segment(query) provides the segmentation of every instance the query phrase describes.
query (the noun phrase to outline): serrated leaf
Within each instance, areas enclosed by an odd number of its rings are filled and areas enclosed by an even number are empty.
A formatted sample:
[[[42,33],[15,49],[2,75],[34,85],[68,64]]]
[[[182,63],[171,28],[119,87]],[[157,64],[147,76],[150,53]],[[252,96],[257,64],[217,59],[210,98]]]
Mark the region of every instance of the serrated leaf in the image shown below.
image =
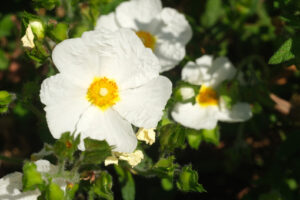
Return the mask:
[[[179,165],[175,164],[174,163],[175,157],[173,156],[171,156],[167,158],[162,158],[154,165],[152,169],[154,173],[158,176],[162,178],[167,178],[171,180],[173,179],[174,173],[175,168]]]
[[[159,139],[161,146],[162,149],[165,150],[173,151],[176,148],[183,148],[185,143],[185,136],[183,127],[177,124],[169,124],[167,125],[162,127],[159,131],[160,132]]]
[[[108,200],[113,200],[113,193],[111,189],[112,189],[112,178],[110,174],[105,171],[102,171],[99,175],[95,182],[92,189],[94,193],[100,197],[105,199]]]
[[[44,184],[44,182],[42,178],[42,175],[37,170],[37,165],[31,162],[27,162],[23,167],[23,178],[22,176],[23,190],[26,191],[33,190],[37,188],[39,186]]]
[[[296,56],[291,52],[293,41],[291,38],[289,39],[283,43],[283,44],[275,53],[270,59],[269,62],[269,64],[279,64],[286,61],[293,59]]]
[[[135,198],[135,183],[133,178],[130,172],[127,170],[123,168],[116,165],[114,165],[116,171],[119,176],[119,181],[121,185],[121,190],[122,196],[124,200],[134,200]]]
[[[176,183],[176,184],[178,188],[179,189],[185,192],[191,192],[189,191],[200,192],[206,192],[206,191],[201,184],[198,183],[198,174],[196,171],[192,170],[192,167],[190,166],[184,166],[182,170]]]
[[[83,153],[83,163],[86,164],[99,164],[104,161],[107,157],[112,155],[111,150],[111,148],[106,141],[95,140],[90,138],[85,138],[84,140],[85,150]]]
[[[46,200],[63,200],[64,198],[64,191],[56,184],[52,182],[47,186],[46,191]]]

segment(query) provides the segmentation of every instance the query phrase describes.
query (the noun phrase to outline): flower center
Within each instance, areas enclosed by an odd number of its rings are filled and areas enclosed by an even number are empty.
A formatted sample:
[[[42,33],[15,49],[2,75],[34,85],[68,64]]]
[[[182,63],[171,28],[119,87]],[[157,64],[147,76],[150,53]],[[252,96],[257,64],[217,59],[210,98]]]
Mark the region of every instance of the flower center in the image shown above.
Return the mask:
[[[115,81],[107,78],[105,77],[100,78],[96,77],[93,81],[89,87],[87,92],[87,96],[86,96],[89,102],[90,102],[94,105],[99,107],[103,111],[114,105],[114,104],[120,100],[118,91],[118,87]]]
[[[136,35],[139,37],[143,43],[145,47],[150,48],[153,50],[154,50],[156,42],[156,38],[151,34],[148,32],[142,31],[138,31],[137,30]]]
[[[202,85],[199,91],[199,93],[196,97],[196,100],[200,106],[204,106],[205,107],[207,106],[218,105],[218,101],[217,92],[213,89],[211,87],[207,87],[204,85]]]

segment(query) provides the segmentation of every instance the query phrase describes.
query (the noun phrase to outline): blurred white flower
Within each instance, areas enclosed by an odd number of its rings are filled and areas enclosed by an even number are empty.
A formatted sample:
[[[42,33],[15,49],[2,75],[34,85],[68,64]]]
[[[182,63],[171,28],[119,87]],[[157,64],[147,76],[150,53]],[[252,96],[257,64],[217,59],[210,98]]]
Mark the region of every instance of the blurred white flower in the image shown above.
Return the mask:
[[[155,138],[156,134],[154,130],[155,130],[154,128],[150,129],[140,128],[136,134],[138,140],[146,142],[146,144],[152,145],[155,141]]]
[[[152,49],[154,53],[158,58],[161,65],[160,73],[161,72],[169,70],[175,67],[185,56],[185,47],[191,38],[192,36],[192,30],[184,15],[179,13],[178,11],[172,8],[162,8],[161,0],[131,0],[120,4],[116,9],[116,11],[107,15],[102,15],[97,22],[96,29],[105,29],[116,30],[122,27],[133,29],[143,42],[145,46]]]
[[[3,200],[36,200],[39,195],[40,195],[40,191],[38,189],[31,191],[22,192],[22,178],[23,174],[19,172],[15,172],[5,176],[0,179],[0,199]],[[57,167],[51,164],[49,161],[45,160],[39,160],[35,162],[35,163],[37,167],[37,171],[39,171],[42,175],[45,180],[46,180],[45,176],[43,176],[47,173],[48,174],[53,174],[57,173]],[[64,190],[66,186],[66,182],[61,179],[56,178],[52,180],[57,184]]]
[[[223,99],[219,97],[217,91],[219,84],[225,80],[230,80],[235,76],[236,70],[230,61],[225,57],[220,57],[213,60],[213,56],[204,55],[196,60],[196,63],[190,62],[182,69],[182,79],[187,82],[197,85],[201,85],[199,93],[195,95],[196,104],[188,103],[177,103],[171,113],[173,119],[184,126],[195,129],[213,129],[217,126],[217,121],[232,122],[239,122],[247,120],[252,116],[251,108],[249,104],[240,102],[234,104],[231,108],[227,108]],[[183,94],[184,97],[186,94]]]
[[[45,105],[46,117],[50,131],[55,138],[59,138],[62,133],[69,131],[81,134],[82,139],[88,137],[100,140],[105,140],[111,145],[116,147],[114,151],[131,153],[136,148],[137,140],[131,125],[148,128],[156,127],[163,114],[163,110],[171,94],[172,89],[172,85],[169,79],[159,75],[160,66],[158,61],[151,50],[145,47],[133,31],[126,29],[121,29],[115,32],[107,31],[95,31],[85,32],[81,38],[69,39],[64,41],[56,46],[52,55],[53,61],[60,73],[45,80],[42,84],[40,94],[41,100]],[[80,149],[84,149],[83,142],[81,142]]]

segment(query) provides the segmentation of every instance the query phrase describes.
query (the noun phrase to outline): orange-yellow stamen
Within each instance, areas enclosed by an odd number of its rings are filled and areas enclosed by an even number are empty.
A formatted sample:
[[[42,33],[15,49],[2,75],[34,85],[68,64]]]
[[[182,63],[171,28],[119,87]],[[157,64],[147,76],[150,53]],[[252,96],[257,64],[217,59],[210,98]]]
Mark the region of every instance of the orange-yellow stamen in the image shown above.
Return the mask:
[[[196,97],[196,100],[200,106],[204,106],[205,107],[207,106],[218,105],[218,101],[217,92],[213,89],[211,87],[207,87],[204,85],[202,85],[199,91],[199,93]]]
[[[114,105],[114,104],[120,100],[119,96],[118,87],[115,81],[107,78],[105,77],[101,77],[103,78],[95,78],[88,89],[87,94],[87,98],[89,102],[98,107],[103,111]]]
[[[138,31],[137,30],[136,35],[139,37],[143,43],[145,47],[150,48],[153,50],[154,50],[156,42],[156,38],[151,34],[148,32],[142,31]]]

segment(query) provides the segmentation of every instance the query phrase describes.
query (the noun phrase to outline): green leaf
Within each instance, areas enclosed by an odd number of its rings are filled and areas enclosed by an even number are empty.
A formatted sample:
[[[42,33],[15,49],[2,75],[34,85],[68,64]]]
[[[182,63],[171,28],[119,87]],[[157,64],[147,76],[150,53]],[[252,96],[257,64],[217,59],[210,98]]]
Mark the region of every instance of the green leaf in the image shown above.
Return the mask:
[[[67,200],[71,200],[74,199],[76,193],[79,188],[79,184],[68,184],[66,188],[66,198]]]
[[[45,196],[46,196],[46,200],[64,200],[64,191],[56,184],[52,182],[47,186]]]
[[[115,10],[116,7],[125,0],[110,0],[109,3],[105,4],[100,7],[100,12],[102,15],[107,14]]]
[[[4,91],[0,91],[0,113],[4,113],[8,111],[9,104],[12,102],[13,98],[13,97],[9,92],[2,90]]]
[[[93,192],[100,197],[105,199],[108,200],[113,200],[113,193],[111,189],[112,189],[112,178],[110,174],[105,171],[103,171],[98,175],[100,176],[96,179],[95,183],[92,188]]]
[[[162,178],[167,178],[171,180],[173,179],[174,173],[175,168],[179,166],[176,164],[174,164],[175,157],[173,156],[171,156],[167,158],[162,158],[154,165],[152,169],[154,173],[158,176]]]
[[[23,167],[23,178],[22,176],[23,190],[26,191],[33,190],[40,186],[44,184],[43,178],[42,180],[42,175],[37,170],[37,165],[31,162],[27,162]]]
[[[48,29],[50,29],[49,33],[50,37],[56,41],[56,42],[60,42],[68,38],[68,24],[64,23],[59,23],[54,26],[53,24],[53,26]]]
[[[112,155],[111,152],[111,148],[106,141],[103,140],[103,141],[91,139],[89,138],[85,138],[84,140],[85,150],[83,153],[83,163],[86,164],[99,164],[104,161],[107,157]]]
[[[191,129],[187,129],[185,132],[186,136],[187,136],[188,144],[189,144],[191,148],[198,150],[199,146],[201,143],[203,139],[202,136],[201,131],[199,131]]]
[[[240,98],[239,86],[239,82],[236,80],[230,80],[228,81],[224,81],[221,85],[218,91],[220,97],[225,101],[226,105],[227,108],[231,109],[232,105],[236,104]]]
[[[135,198],[135,183],[133,178],[130,172],[127,170],[123,168],[116,165],[114,165],[116,171],[119,176],[119,181],[121,185],[121,190],[122,196],[124,200],[134,200]]]
[[[192,167],[190,166],[184,166],[179,176],[179,178],[176,184],[178,188],[179,189],[185,192],[191,192],[189,191],[200,192],[206,192],[206,191],[201,184],[198,183],[198,174],[196,171],[192,170]]]
[[[10,35],[12,28],[13,30],[14,24],[12,20],[12,16],[10,15],[5,15],[2,19],[1,17],[0,24],[0,37],[6,37]],[[1,70],[1,66],[0,68]]]
[[[39,8],[46,8],[47,10],[51,10],[53,9],[60,4],[60,1],[58,0],[33,0],[35,6]]]
[[[202,134],[202,136],[203,140],[209,143],[216,144],[214,145],[219,145],[220,137],[220,133],[218,127],[214,128],[216,129],[209,130],[205,129],[201,130]]]
[[[296,56],[291,52],[293,41],[291,38],[284,42],[284,43],[275,53],[270,59],[269,62],[269,64],[279,64],[286,61],[293,59]]]
[[[220,0],[208,0],[206,4],[206,7],[205,12],[201,19],[202,24],[206,27],[210,27],[214,25],[222,14],[222,1]]]
[[[162,179],[161,180],[161,184],[164,190],[169,191],[173,189],[173,181],[169,179],[165,178],[164,178]]]
[[[8,69],[9,64],[9,60],[8,59],[5,55],[5,53],[1,48],[0,50],[0,70],[4,70]]]
[[[176,148],[183,148],[185,143],[185,139],[184,128],[177,124],[167,124],[167,125],[162,127],[159,131],[160,132],[159,139],[161,146],[162,149],[165,150],[173,151]]]
[[[73,155],[78,148],[78,146],[80,142],[80,135],[78,135],[75,139],[75,136],[69,132],[67,132],[62,134],[60,139],[56,141],[53,147],[54,147],[54,152],[56,155],[60,160],[64,160],[67,159],[71,161],[74,159]]]

